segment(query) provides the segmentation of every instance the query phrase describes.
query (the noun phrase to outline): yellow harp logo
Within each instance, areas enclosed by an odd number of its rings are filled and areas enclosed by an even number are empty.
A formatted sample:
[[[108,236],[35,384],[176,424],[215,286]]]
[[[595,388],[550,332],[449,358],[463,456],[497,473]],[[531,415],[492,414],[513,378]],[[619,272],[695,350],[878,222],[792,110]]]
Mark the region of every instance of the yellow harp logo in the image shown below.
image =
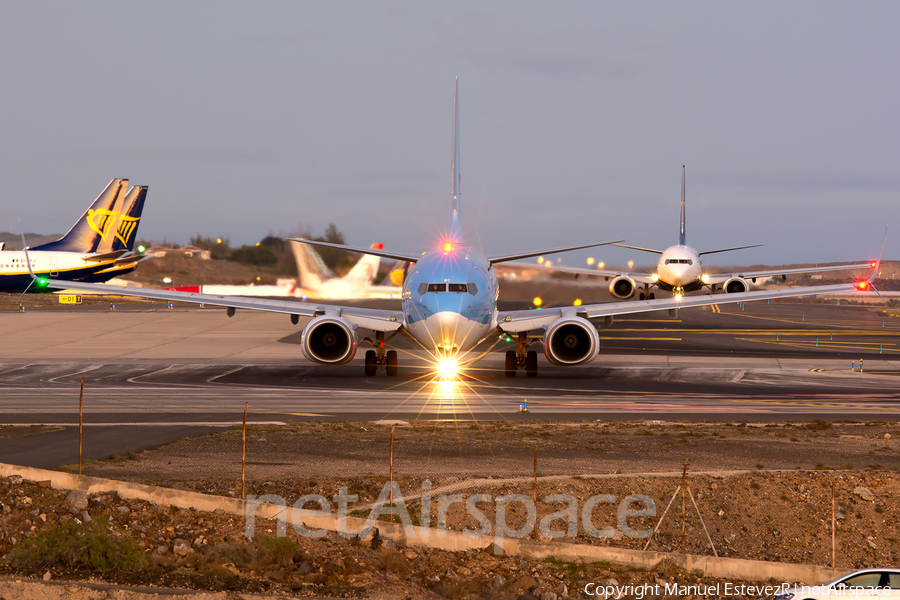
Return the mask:
[[[136,228],[140,218],[121,215],[119,211],[111,211],[107,209],[99,209],[97,210],[89,209],[86,219],[88,224],[92,230],[99,234],[104,241],[109,241],[110,234],[114,236],[127,246],[128,241]]]

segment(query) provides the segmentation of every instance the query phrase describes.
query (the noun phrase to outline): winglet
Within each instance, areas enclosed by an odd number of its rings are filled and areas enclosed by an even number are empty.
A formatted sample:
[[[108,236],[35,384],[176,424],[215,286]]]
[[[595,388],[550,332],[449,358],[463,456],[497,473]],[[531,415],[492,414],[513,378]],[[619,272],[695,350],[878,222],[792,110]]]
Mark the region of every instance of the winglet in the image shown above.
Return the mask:
[[[889,223],[886,223],[885,233],[882,244],[879,254],[878,259],[872,263],[873,270],[871,275],[868,281],[870,283],[875,280],[880,269],[880,263],[882,259],[884,249],[886,242],[887,234]]]
[[[29,284],[22,293],[17,300],[17,302],[22,298],[35,283],[40,283],[40,281],[32,269],[28,252],[28,247],[25,240],[24,231],[21,232],[23,246],[23,250],[25,254],[26,262],[29,272],[32,278],[31,282]]]

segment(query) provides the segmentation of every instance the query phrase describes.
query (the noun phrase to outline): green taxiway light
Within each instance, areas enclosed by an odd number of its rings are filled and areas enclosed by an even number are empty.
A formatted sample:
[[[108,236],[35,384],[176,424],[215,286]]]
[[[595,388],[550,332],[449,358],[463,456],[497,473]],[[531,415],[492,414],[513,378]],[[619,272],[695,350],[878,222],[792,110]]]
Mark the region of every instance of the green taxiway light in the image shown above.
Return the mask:
[[[146,249],[143,245],[139,245],[137,249],[139,253],[144,253]]]

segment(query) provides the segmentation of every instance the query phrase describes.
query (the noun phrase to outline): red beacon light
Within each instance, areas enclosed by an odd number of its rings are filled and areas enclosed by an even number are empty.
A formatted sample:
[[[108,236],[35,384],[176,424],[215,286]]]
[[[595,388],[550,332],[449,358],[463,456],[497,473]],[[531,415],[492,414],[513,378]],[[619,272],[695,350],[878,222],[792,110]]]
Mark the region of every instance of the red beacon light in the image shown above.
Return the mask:
[[[864,281],[857,283],[857,288],[860,290],[866,290],[868,285],[868,282]]]
[[[871,268],[875,269],[874,268],[876,267],[877,263],[878,262],[874,261],[870,263]]]

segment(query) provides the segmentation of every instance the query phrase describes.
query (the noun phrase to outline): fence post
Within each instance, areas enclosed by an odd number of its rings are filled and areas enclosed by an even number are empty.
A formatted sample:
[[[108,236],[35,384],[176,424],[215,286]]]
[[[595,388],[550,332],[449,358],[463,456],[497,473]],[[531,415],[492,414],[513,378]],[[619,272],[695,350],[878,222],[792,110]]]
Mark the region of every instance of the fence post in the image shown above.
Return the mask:
[[[78,474],[82,476],[83,450],[83,402],[84,376],[81,379],[81,385],[79,399],[79,451]]]
[[[835,493],[836,479],[833,479],[832,482],[831,491],[832,517],[831,521],[832,537],[832,569],[834,569],[836,560],[835,527],[836,520],[835,513]]]
[[[535,448],[533,472],[533,501],[535,509],[535,526],[533,530],[533,537],[536,541],[538,538],[538,529],[537,522],[538,524],[537,499],[537,475],[538,453],[539,444],[535,444]]]
[[[689,461],[689,459],[685,458],[681,488],[682,519],[682,554],[686,554],[686,521],[685,498],[685,494],[687,483],[686,479]]]
[[[246,422],[248,406],[249,402],[245,402],[245,408],[243,416],[242,435],[242,453],[241,494],[242,501],[246,499],[245,487],[246,479]]]
[[[394,509],[393,486],[393,450],[395,426],[392,425],[390,441],[389,475],[390,483],[390,504],[391,508],[390,515],[392,524],[394,521]]]

